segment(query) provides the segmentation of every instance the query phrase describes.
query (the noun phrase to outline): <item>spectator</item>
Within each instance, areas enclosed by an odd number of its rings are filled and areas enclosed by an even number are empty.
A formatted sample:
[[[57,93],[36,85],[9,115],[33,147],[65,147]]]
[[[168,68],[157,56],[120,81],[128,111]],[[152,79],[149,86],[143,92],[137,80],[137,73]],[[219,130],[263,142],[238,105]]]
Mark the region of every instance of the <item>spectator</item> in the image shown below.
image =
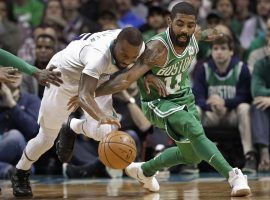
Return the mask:
[[[165,11],[160,7],[150,7],[149,10],[147,18],[147,23],[140,27],[144,40],[145,41],[149,40],[150,38],[159,33],[163,32],[166,28],[167,26],[165,16],[164,17]]]
[[[120,28],[123,28],[128,26],[132,26],[138,28],[145,23],[144,22],[140,17],[135,15],[132,10],[132,4],[131,0],[116,0],[117,4],[118,23],[118,24]]]
[[[253,71],[253,68],[256,61],[268,55],[268,48],[267,41],[269,41],[270,39],[270,16],[267,21],[267,26],[266,37],[264,38],[260,38],[262,39],[260,45],[262,45],[262,47],[255,50],[251,52],[251,53],[248,59],[248,65],[251,72]]]
[[[253,72],[252,77],[251,87],[252,95],[254,99],[253,104],[251,110],[251,122],[252,126],[253,140],[255,145],[259,150],[259,155],[260,159],[258,167],[259,172],[270,171],[269,149],[270,139],[270,124],[269,126],[270,120],[270,79],[269,75],[270,71],[270,39],[268,36],[268,42],[267,53],[264,57],[260,59],[255,63]]]
[[[15,129],[12,129],[8,131],[2,134],[1,133],[0,146],[0,179],[2,179],[9,178],[14,171],[15,170],[15,166],[19,159],[26,145],[26,142],[24,137],[21,132]]]
[[[57,47],[57,51],[59,51],[63,49],[67,46],[68,43],[63,33],[64,30],[67,24],[67,22],[64,17],[64,9],[61,0],[50,0],[49,2],[48,0],[47,6],[46,6],[43,18],[43,24],[47,25],[51,27],[55,30],[57,37],[58,42]]]
[[[207,28],[215,28],[222,32],[222,33],[232,35],[232,34],[228,27],[224,25],[223,24],[222,14],[218,11],[217,10],[213,10],[207,15],[206,20],[207,24]],[[209,42],[201,41],[199,41],[199,48],[200,50],[197,55],[197,60],[203,60],[207,58],[207,57],[211,55],[211,46]]]
[[[17,54],[18,48],[21,44],[21,40],[19,27],[17,26],[16,21],[12,13],[12,4],[5,0],[0,0],[0,48],[1,48],[13,54]]]
[[[38,69],[44,69],[48,66],[47,65],[52,57],[56,52],[57,45],[56,36],[52,36],[48,34],[41,34],[37,36],[35,43],[35,54],[36,60],[34,64]],[[38,84],[37,80],[35,79],[31,76],[24,74],[23,78],[22,89],[25,93],[26,92],[39,96],[40,99],[42,99],[44,90],[46,88],[43,86]]]
[[[262,35],[260,35],[252,40],[250,47],[246,53],[245,55],[245,59],[249,58],[249,55],[255,50],[265,46],[267,44],[267,40],[266,38],[270,33],[270,14],[266,22],[266,32]]]
[[[248,20],[246,22],[243,27],[243,29],[240,36],[240,40],[241,44],[244,49],[249,49],[252,42],[255,37],[262,37],[265,35],[266,29],[266,23],[268,16],[270,12],[270,0],[258,0],[256,8],[257,8],[257,15],[256,15]]]
[[[80,4],[80,0],[61,0],[62,4],[64,8],[64,12],[65,20],[67,21],[67,25],[65,26],[63,34],[64,34],[64,37],[68,43],[73,40],[75,36],[79,35],[82,33],[87,33],[85,32],[92,33],[97,32],[99,29],[98,25],[92,21],[89,20],[82,16],[79,12]]]
[[[249,10],[250,1],[248,0],[237,0],[239,1],[234,1],[235,7],[235,11],[234,18],[232,26],[232,29],[236,36],[239,38],[242,33],[243,28],[248,19],[249,19],[254,16],[253,15]]]
[[[14,0],[14,7],[13,12],[17,18],[19,22],[23,23],[27,23],[31,25],[31,27],[37,27],[41,22],[44,8],[44,4],[40,1],[34,0]]]
[[[210,11],[206,17],[207,27],[210,28],[214,28],[218,25],[223,23],[223,20],[222,15],[219,11],[215,10],[211,10],[213,11]]]
[[[21,93],[20,87],[22,80],[22,74],[18,72],[16,73],[21,76],[15,83],[1,84],[1,99],[0,128],[0,132],[5,132],[14,129],[19,130],[23,135],[26,140],[27,141],[32,138],[37,134],[38,128],[37,120],[40,103],[40,99],[34,95]]]
[[[28,94],[22,94],[20,91],[20,87],[22,79],[22,75],[15,83],[4,84],[4,83],[1,84],[0,95],[0,131],[1,135],[0,140],[0,176],[7,177],[11,171],[15,169],[14,166],[19,160],[27,141],[36,135],[39,128],[37,122],[39,106],[40,106],[40,100],[38,97]],[[18,72],[17,75],[21,75]]]
[[[252,144],[251,135],[250,118],[249,111],[250,107],[249,103],[251,99],[250,90],[250,74],[246,65],[235,56],[233,56],[232,40],[227,36],[224,37],[213,42],[212,47],[212,56],[198,68],[194,78],[194,85],[193,89],[196,103],[202,122],[203,126],[207,127],[228,126],[238,126],[239,131],[246,160],[244,170],[248,172],[255,172],[256,168],[256,162],[254,150]]]
[[[119,28],[117,22],[117,18],[114,12],[108,11],[103,11],[100,15],[100,17],[98,21],[101,27],[101,29],[102,31],[115,29]]]
[[[35,56],[35,39],[41,34],[47,34],[53,36],[51,37],[56,37],[56,33],[55,29],[50,26],[46,25],[42,25],[35,28],[32,35],[25,39],[25,40],[21,47],[18,51],[18,56],[27,62],[33,65],[34,65],[36,57]],[[59,46],[56,48],[59,49]]]
[[[238,24],[235,24],[234,17],[233,19],[234,7],[233,2],[230,0],[216,0],[213,6],[218,12],[222,13],[222,17],[224,24],[228,27],[236,34],[238,31],[234,30],[237,28]]]

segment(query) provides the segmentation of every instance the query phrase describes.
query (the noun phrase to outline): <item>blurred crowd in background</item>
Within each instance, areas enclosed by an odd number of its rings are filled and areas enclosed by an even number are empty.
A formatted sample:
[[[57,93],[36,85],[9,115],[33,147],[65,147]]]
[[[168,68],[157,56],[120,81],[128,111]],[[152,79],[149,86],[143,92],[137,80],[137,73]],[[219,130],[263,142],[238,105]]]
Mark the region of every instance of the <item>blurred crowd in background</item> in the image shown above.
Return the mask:
[[[231,163],[249,173],[264,172],[270,172],[269,149],[270,131],[270,0],[188,0],[198,11],[197,23],[202,29],[209,28],[216,28],[225,35],[221,40],[211,43],[199,42],[200,50],[190,69],[190,77],[197,107],[206,133],[211,140],[215,141],[223,154]],[[91,33],[130,26],[138,28],[146,41],[153,36],[166,30],[168,17],[173,6],[182,0],[10,0],[0,0],[0,48],[15,54],[36,67],[44,69],[54,54],[63,49],[77,36],[83,33]],[[0,178],[7,178],[12,172],[22,153],[27,141],[36,136],[38,129],[37,119],[44,88],[38,84],[34,78],[21,74],[21,79],[14,84],[1,85],[0,92]],[[114,106],[120,117],[123,131],[129,132],[136,141],[138,152],[137,160],[148,160],[166,148],[174,144],[164,131],[154,127],[144,118],[138,121],[135,116],[141,111],[133,107],[130,97],[135,98],[135,103],[139,104],[139,92],[135,83],[127,91],[114,95]],[[113,171],[105,167],[99,160],[97,150],[98,142],[81,136],[76,141],[74,155],[71,162],[63,166],[58,160],[54,148],[41,157],[31,171],[36,174],[63,174],[68,178],[97,177],[108,177],[123,176],[122,171]],[[169,170],[164,170],[164,174],[173,173],[180,173],[197,174],[201,171],[212,171],[211,167],[203,163],[198,166],[178,166]]]

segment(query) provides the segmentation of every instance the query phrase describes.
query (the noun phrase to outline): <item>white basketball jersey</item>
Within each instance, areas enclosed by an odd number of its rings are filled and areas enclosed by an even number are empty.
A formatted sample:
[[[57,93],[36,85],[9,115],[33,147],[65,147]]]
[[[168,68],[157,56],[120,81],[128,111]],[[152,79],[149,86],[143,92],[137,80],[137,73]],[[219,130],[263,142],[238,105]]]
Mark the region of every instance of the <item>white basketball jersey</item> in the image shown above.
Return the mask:
[[[88,33],[83,34],[74,39],[67,47],[58,53],[54,56],[57,61],[57,65],[58,69],[62,72],[63,76],[68,77],[68,80],[78,82],[82,73],[84,73],[95,78],[99,79],[98,85],[105,81],[109,79],[109,75],[117,71],[117,67],[112,63],[112,57],[110,49],[111,44],[116,38],[120,32],[120,28],[115,30],[110,30],[96,33],[92,34]]]

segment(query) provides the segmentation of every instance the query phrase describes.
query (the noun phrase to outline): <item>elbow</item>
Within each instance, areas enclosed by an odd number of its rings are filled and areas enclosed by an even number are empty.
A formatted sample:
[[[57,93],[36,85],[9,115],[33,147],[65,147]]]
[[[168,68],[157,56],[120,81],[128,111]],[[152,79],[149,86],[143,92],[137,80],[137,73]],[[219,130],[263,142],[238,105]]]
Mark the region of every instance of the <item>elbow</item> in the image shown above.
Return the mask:
[[[119,82],[119,85],[116,85],[115,88],[117,91],[124,90],[128,88],[133,82],[132,79],[132,75],[128,74],[126,76],[122,78]]]

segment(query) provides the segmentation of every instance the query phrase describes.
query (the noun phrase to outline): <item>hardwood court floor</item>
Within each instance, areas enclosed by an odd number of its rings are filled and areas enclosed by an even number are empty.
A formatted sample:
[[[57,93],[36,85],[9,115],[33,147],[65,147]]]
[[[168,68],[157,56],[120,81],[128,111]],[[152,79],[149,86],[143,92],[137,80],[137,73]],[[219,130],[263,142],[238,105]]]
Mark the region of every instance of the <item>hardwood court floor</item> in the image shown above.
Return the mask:
[[[65,180],[60,177],[34,177],[34,181],[31,181],[34,195],[33,199],[60,199],[64,198],[71,199],[79,199],[83,200],[86,199],[105,200],[103,199],[131,200],[135,199],[142,200],[170,200],[174,199],[187,200],[240,200],[244,199],[261,200],[270,200],[270,174],[267,174],[258,176],[250,177],[249,183],[252,189],[252,196],[243,198],[230,198],[230,189],[226,180],[211,174],[207,174],[199,177],[188,177],[177,175],[173,175],[167,180],[160,180],[160,184],[161,188],[159,193],[151,193],[147,192],[135,181],[129,178],[113,179],[101,179]],[[2,194],[0,195],[0,199],[14,199],[12,193],[10,186],[10,182],[5,180],[0,180],[0,186],[2,189]]]

